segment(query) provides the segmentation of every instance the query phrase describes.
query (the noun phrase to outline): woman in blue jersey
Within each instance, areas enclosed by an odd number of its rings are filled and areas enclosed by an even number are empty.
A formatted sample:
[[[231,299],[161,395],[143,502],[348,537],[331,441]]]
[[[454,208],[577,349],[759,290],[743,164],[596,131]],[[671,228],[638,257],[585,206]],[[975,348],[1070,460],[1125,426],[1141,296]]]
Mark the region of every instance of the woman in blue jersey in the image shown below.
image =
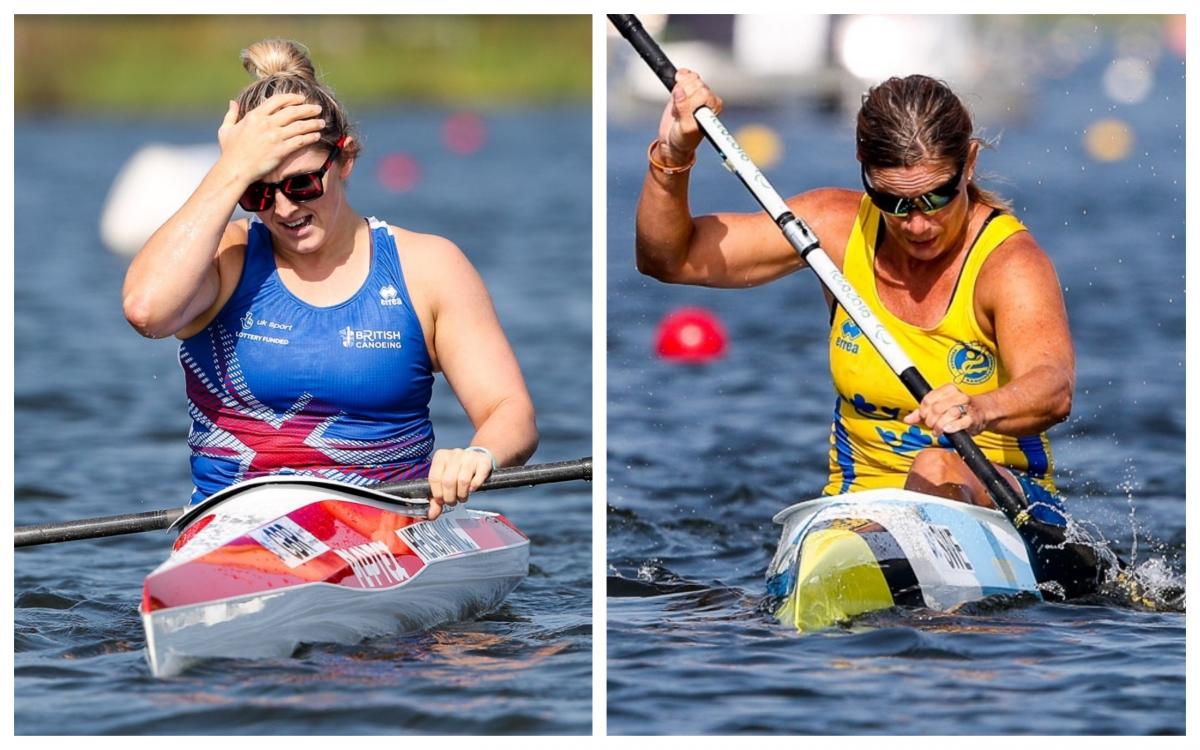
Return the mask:
[[[274,473],[310,474],[362,485],[428,475],[432,492],[431,517],[468,497],[496,467],[526,462],[539,439],[529,393],[481,279],[463,253],[446,238],[409,231],[354,212],[345,190],[361,148],[342,105],[316,77],[306,50],[294,42],[267,39],[242,52],[242,64],[255,79],[229,106],[218,132],[221,156],[186,203],[148,240],[128,269],[123,294],[125,316],[144,337],[178,336],[192,422],[190,437],[195,502],[237,481]],[[429,411],[433,372],[442,371],[476,429],[469,447],[434,451]],[[229,222],[237,204],[254,214],[250,220]]]
[[[826,495],[882,487],[902,487],[986,506],[993,505],[987,491],[943,437],[946,432],[967,431],[1012,484],[1037,503],[1053,502],[1052,460],[1045,430],[1069,416],[1074,386],[1074,356],[1061,289],[1049,258],[999,197],[980,188],[974,178],[980,143],[963,103],[943,82],[917,75],[887,80],[867,92],[858,116],[856,142],[862,190],[818,189],[790,198],[789,208],[808,222],[826,251],[935,388],[918,405],[843,310],[833,308],[829,342],[831,369],[836,392]],[[637,212],[637,264],[642,272],[667,282],[724,287],[752,287],[787,275],[805,264],[765,213],[692,216],[688,204],[688,175],[702,136],[693,114],[702,105],[719,113],[722,103],[694,71],[680,70],[653,144]]]

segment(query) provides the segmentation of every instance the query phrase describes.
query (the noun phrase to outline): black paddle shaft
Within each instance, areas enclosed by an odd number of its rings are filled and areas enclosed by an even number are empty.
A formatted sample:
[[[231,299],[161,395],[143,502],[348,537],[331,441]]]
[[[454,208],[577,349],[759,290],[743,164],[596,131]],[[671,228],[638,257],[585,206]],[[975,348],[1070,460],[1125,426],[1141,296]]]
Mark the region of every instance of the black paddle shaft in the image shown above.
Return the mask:
[[[497,469],[481,486],[478,491],[520,487],[574,480],[590,481],[592,474],[592,459],[588,457],[576,460]],[[403,498],[429,498],[429,483],[427,479],[413,479],[372,486],[370,489]]]
[[[19,527],[14,530],[14,547],[22,547],[167,529],[186,512],[186,507],[138,513]],[[512,488],[575,480],[592,481],[592,458],[586,457],[576,460],[498,469],[480,486],[479,491]],[[429,484],[427,479],[414,479],[374,486],[369,489],[402,498],[424,498],[429,496]]]
[[[608,14],[610,21],[618,31],[638,53],[669,91],[675,87],[676,68],[666,56],[654,39],[648,34],[636,16],[628,14]]]
[[[65,522],[16,527],[14,535],[14,547],[21,547],[121,535],[167,529],[185,511],[181,508],[84,519]]]

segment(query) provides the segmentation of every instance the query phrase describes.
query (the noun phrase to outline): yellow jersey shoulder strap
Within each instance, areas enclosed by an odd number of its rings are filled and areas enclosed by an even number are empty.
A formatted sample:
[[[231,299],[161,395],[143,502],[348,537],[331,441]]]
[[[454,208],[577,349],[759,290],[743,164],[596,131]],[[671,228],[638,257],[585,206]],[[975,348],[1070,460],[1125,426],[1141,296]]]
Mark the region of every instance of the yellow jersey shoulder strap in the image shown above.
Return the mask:
[[[960,275],[960,284],[968,284],[972,288],[984,263],[991,253],[1007,239],[1018,232],[1027,231],[1023,224],[1015,217],[1010,214],[1000,213],[998,209],[994,209],[992,214],[985,220],[985,224],[970,251]]]
[[[980,340],[985,340],[992,344],[996,343],[984,335],[975,314],[975,286],[981,269],[994,250],[1011,236],[1026,229],[1016,217],[994,209],[976,238],[961,269],[958,281],[945,319],[949,321],[957,317],[970,328],[973,334]]]
[[[956,319],[969,327],[974,335],[982,338],[982,333],[974,314],[974,289],[979,274],[984,264],[993,251],[1011,236],[1027,229],[1016,217],[996,209],[987,219],[973,242],[961,271],[944,320],[948,323]],[[874,306],[881,309],[875,291],[874,270],[874,257],[880,233],[881,214],[866,194],[861,199],[856,220],[847,243],[842,272],[860,294]]]
[[[874,253],[879,236],[880,212],[865,194],[861,199],[856,219],[846,246],[842,272],[860,295],[873,297],[874,284],[873,277]]]
[[[874,288],[873,280],[869,279],[873,266],[873,250],[878,238],[879,213],[867,195],[863,195],[845,247],[841,270],[843,275],[860,295],[867,299],[868,291],[864,284],[871,281],[870,289]],[[833,325],[841,305],[829,294],[829,324]]]

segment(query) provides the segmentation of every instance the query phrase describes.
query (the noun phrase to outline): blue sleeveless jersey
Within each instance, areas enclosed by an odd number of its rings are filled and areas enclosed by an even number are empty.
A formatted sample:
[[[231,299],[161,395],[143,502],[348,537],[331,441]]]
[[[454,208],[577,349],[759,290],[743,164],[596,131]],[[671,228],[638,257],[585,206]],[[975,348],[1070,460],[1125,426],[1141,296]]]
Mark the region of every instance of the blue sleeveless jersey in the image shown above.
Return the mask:
[[[206,329],[180,343],[179,356],[185,375],[192,424],[189,436],[195,503],[236,482],[264,475],[285,473],[318,476],[361,485],[427,475],[434,439],[429,410],[433,379],[431,362],[421,327],[406,287],[394,238],[386,223],[370,218],[371,266],[367,280],[352,298],[332,307],[315,307],[288,292],[277,273],[269,230],[252,218],[241,278],[231,298]]]

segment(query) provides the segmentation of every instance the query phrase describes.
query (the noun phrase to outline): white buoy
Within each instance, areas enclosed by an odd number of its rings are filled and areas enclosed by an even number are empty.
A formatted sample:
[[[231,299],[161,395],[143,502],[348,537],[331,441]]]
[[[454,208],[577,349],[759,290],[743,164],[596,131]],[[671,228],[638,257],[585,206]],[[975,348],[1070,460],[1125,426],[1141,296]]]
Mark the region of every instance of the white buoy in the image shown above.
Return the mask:
[[[107,196],[100,221],[100,238],[112,252],[126,256],[135,255],[151,235],[184,203],[219,158],[219,146],[206,144],[185,146],[149,143],[135,152],[117,174]],[[240,209],[236,209],[235,218],[247,215]]]

